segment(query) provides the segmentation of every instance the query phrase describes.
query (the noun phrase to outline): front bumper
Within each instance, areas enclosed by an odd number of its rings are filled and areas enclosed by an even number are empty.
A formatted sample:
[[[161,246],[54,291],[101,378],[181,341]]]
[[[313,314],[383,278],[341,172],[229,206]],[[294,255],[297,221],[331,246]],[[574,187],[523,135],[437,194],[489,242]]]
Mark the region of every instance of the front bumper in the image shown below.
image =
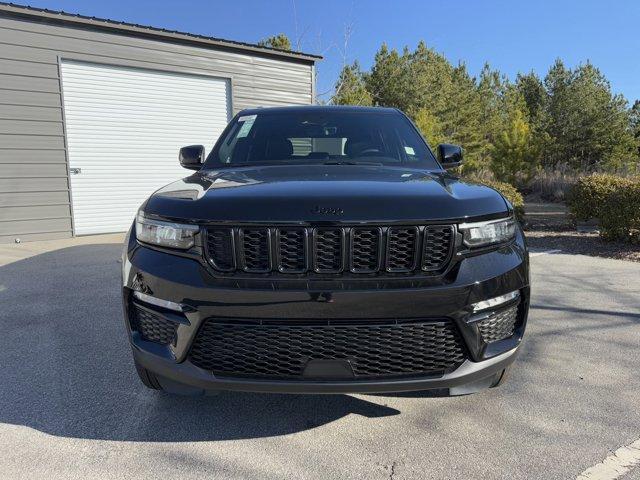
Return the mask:
[[[499,379],[502,372],[516,359],[518,347],[481,362],[475,362],[468,360],[453,372],[437,378],[420,378],[370,381],[372,380],[334,381],[296,381],[256,380],[217,378],[210,373],[194,366],[188,361],[176,363],[134,346],[133,353],[135,360],[145,368],[172,381],[188,385],[197,389],[273,393],[325,394],[334,393],[380,393],[403,392],[462,387],[469,387],[469,391],[474,391],[475,384],[486,388]]]
[[[235,282],[216,278],[201,262],[138,245],[134,238],[128,238],[123,258],[123,295],[126,324],[136,362],[161,377],[199,389],[294,393],[317,393],[394,392],[444,388],[455,389],[474,384],[491,384],[515,359],[525,328],[529,302],[529,281],[528,258],[523,236],[519,231],[515,242],[482,254],[457,259],[456,267],[447,278],[416,281],[411,279],[350,282],[338,281],[301,281],[284,283],[277,280],[261,279],[254,282]],[[465,344],[466,360],[454,370],[437,376],[400,378],[320,380],[312,379],[281,380],[218,376],[193,364],[188,357],[195,338],[204,321],[211,318],[311,321],[326,319],[366,321],[388,319],[446,318],[454,322]],[[133,290],[182,305],[183,310],[178,316],[149,304],[145,307],[176,321],[177,326],[173,342],[163,345],[145,340],[131,325],[129,315]],[[520,291],[519,318],[512,336],[493,342],[484,342],[477,326],[478,314],[472,314],[470,304],[515,291]],[[331,301],[322,301],[328,294]]]

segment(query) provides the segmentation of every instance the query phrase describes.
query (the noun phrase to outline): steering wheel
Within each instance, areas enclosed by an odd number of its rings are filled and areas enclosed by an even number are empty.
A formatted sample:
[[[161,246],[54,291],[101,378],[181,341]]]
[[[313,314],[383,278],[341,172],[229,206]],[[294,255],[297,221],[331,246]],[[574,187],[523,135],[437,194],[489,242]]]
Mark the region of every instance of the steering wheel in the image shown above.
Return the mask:
[[[380,152],[380,150],[376,148],[369,148],[357,153],[359,154],[358,155],[358,157],[364,156],[367,154],[379,154]]]

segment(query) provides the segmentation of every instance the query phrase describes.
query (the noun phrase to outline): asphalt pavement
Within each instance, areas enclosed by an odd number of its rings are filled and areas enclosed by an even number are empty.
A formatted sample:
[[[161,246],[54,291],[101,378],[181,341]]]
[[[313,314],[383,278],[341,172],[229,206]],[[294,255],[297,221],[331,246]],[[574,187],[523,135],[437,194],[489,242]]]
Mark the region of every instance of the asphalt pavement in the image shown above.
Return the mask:
[[[0,479],[170,478],[263,479],[446,479],[451,478],[572,479],[619,449],[640,439],[640,263],[557,253],[537,254],[531,258],[533,299],[526,339],[508,382],[500,388],[469,396],[446,398],[427,392],[393,395],[338,395],[316,396],[225,393],[207,398],[174,397],[145,389],[136,377],[123,326],[119,289],[120,236],[98,236],[71,240],[0,246]],[[640,479],[640,466],[626,473],[625,479]]]

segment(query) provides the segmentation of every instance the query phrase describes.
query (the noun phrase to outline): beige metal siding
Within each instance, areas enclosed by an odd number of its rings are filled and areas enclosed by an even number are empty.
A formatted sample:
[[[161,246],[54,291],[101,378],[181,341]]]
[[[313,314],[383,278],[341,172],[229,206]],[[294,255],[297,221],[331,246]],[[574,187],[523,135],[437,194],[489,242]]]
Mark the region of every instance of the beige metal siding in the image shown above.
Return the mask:
[[[232,112],[253,107],[312,103],[313,68],[310,61],[291,58],[274,58],[247,51],[231,51],[227,49],[203,47],[55,24],[40,23],[11,16],[0,16],[0,242],[11,242],[18,237],[24,241],[47,238],[60,238],[72,235],[70,196],[58,63],[60,58],[106,64],[226,77],[232,79]]]

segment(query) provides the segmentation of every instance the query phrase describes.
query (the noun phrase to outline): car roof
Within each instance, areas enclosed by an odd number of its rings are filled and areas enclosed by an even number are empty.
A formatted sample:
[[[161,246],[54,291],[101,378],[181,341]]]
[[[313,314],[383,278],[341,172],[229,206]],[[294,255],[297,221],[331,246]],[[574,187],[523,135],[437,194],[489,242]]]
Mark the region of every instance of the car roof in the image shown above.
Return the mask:
[[[238,115],[271,114],[276,114],[297,113],[306,112],[311,113],[344,112],[358,112],[381,113],[399,113],[400,111],[395,108],[382,107],[360,106],[332,105],[300,105],[298,106],[268,107],[261,107],[242,110]]]

